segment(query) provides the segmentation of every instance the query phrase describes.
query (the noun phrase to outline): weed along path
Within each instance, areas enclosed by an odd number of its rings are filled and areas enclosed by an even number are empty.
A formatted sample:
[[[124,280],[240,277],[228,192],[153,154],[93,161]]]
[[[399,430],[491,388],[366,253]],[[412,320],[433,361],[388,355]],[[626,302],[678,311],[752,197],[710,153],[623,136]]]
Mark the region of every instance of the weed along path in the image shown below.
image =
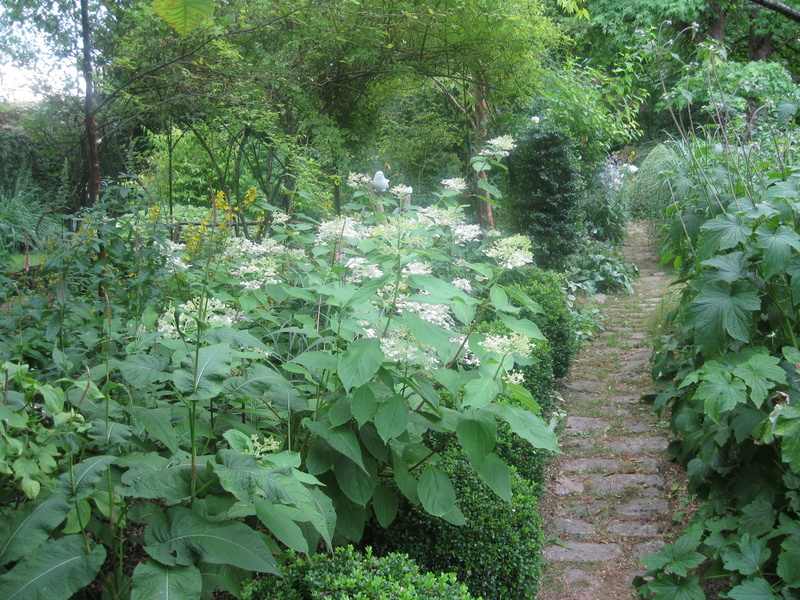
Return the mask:
[[[561,391],[568,420],[560,438],[563,454],[554,457],[548,468],[548,488],[541,505],[542,517],[549,540],[544,550],[545,570],[537,600],[623,600],[638,598],[630,581],[644,571],[639,559],[660,549],[663,543],[682,529],[679,514],[684,487],[682,470],[666,459],[667,430],[659,425],[650,405],[639,400],[641,396],[654,390],[650,377],[651,340],[661,317],[662,300],[669,294],[669,278],[659,270],[657,258],[649,245],[644,224],[631,224],[624,250],[625,262],[637,264],[640,272],[633,295],[609,295],[601,307],[604,331],[582,349]]]

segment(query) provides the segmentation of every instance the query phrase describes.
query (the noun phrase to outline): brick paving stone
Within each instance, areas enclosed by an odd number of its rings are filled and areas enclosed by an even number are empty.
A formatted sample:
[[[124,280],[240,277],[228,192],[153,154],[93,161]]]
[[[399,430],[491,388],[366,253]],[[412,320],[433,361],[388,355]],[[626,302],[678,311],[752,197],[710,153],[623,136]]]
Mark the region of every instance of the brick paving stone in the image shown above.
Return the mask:
[[[561,518],[555,519],[555,527],[556,531],[572,535],[585,536],[594,535],[596,529],[594,525],[585,521],[579,519]]]
[[[543,553],[546,560],[557,562],[596,562],[613,560],[622,556],[622,545],[615,543],[611,543],[569,542],[566,547],[558,545],[549,545],[544,548]]]
[[[656,514],[663,514],[669,511],[669,504],[666,500],[659,498],[649,498],[647,499],[642,498],[632,500],[616,507],[616,511],[619,515],[632,518],[650,517]]]
[[[584,489],[600,496],[618,495],[626,492],[630,490],[634,490],[642,496],[648,497],[657,496],[664,487],[664,482],[663,478],[657,475],[641,474],[612,474],[610,475],[593,475],[584,485]]]

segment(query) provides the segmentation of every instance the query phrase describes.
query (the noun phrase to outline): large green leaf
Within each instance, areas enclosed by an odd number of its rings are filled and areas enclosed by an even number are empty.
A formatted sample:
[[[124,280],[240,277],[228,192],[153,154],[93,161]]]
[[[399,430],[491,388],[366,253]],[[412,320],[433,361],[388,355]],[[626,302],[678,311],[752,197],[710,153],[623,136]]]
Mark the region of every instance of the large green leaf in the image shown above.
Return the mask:
[[[455,491],[452,484],[445,474],[440,470],[432,465],[428,465],[420,476],[418,483],[418,494],[421,502],[426,511],[436,516],[442,516],[452,510],[455,505]]]
[[[411,275],[406,279],[409,285],[425,292],[425,295],[414,295],[411,300],[433,304],[440,304],[444,303],[449,304],[451,300],[458,299],[468,305],[478,304],[478,300],[470,296],[454,285],[437,277],[425,275]]]
[[[377,400],[375,395],[369,385],[362,385],[353,391],[350,409],[360,428],[367,422],[372,420],[375,416],[377,408]]]
[[[378,406],[375,417],[375,424],[378,432],[382,439],[387,442],[391,439],[400,435],[407,430],[409,419],[409,408],[404,398],[398,395],[393,395],[388,398]]]
[[[378,339],[374,338],[362,338],[354,341],[340,357],[338,363],[338,375],[347,391],[364,384],[374,377],[385,358]]]
[[[737,365],[732,373],[743,380],[750,389],[750,400],[759,408],[770,392],[775,385],[786,382],[786,373],[779,365],[779,358],[763,353],[756,353],[745,362]]]
[[[495,454],[489,454],[483,460],[476,462],[471,460],[471,463],[482,480],[501,498],[507,502],[511,502],[511,495],[512,495],[510,471],[507,465]]]
[[[725,568],[731,571],[735,571],[745,575],[751,575],[758,572],[761,566],[767,561],[772,552],[767,548],[765,539],[752,537],[749,533],[745,533],[740,541],[732,545],[723,547],[721,554]]]
[[[513,432],[527,440],[535,447],[555,452],[559,452],[557,437],[554,431],[539,417],[527,410],[522,408],[503,403],[493,403],[485,408],[508,423]]]
[[[362,457],[362,451],[356,434],[347,426],[331,427],[326,422],[306,420],[305,424],[311,432],[324,438],[333,448],[349,458],[363,469],[365,469]]]
[[[0,566],[9,563],[31,553],[50,536],[53,530],[64,520],[71,509],[72,503],[68,502],[63,494],[56,493],[23,506],[17,510],[9,513],[0,521]]]
[[[465,452],[473,464],[482,462],[491,452],[495,446],[497,434],[497,424],[493,415],[484,411],[479,411],[472,408],[459,415],[456,431],[458,439]]]
[[[777,568],[777,574],[789,587],[796,588],[800,587],[800,552],[782,551],[778,557]]]
[[[283,376],[263,364],[256,363],[248,367],[241,376],[227,378],[224,382],[222,388],[223,393],[228,397],[233,398],[258,398],[266,395],[273,386],[286,387],[291,385]]]
[[[57,490],[71,501],[75,502],[89,497],[95,491],[97,484],[109,465],[116,460],[116,457],[107,455],[97,455],[83,460],[72,468],[72,473],[67,472],[60,476],[57,485]]]
[[[153,0],[153,5],[155,12],[171,26],[179,35],[184,36],[197,27],[207,18],[213,14],[215,0]]]
[[[185,566],[165,566],[151,559],[144,563],[140,563],[133,572],[133,586],[131,592],[131,600],[194,600],[200,597],[202,589],[202,578],[199,570],[195,565]]]
[[[294,504],[295,500],[307,494],[307,488],[295,477],[291,468],[283,466],[279,467],[272,465],[266,466],[261,464],[253,454],[242,454],[233,450],[224,449],[219,451],[217,455],[217,463],[213,464],[214,471],[225,489],[235,495],[237,499],[243,502],[252,502],[253,496],[261,496],[271,501],[283,504]]]
[[[300,516],[302,521],[307,520],[302,512],[295,508],[273,503],[263,498],[254,497],[253,501],[258,518],[279,541],[295,551],[305,554],[309,554],[308,542],[305,537],[302,530],[295,521]]]
[[[361,468],[346,457],[340,456],[334,465],[334,473],[340,489],[351,501],[360,506],[366,506],[373,494],[378,480],[376,463],[368,454],[363,462],[367,470]]]
[[[97,545],[87,554],[82,534],[66,536],[39,546],[36,552],[26,555],[7,573],[0,578],[0,598],[7,600],[67,600],[80,589],[90,584],[105,560],[106,552],[102,545]]]
[[[792,254],[792,249],[796,252],[800,251],[800,236],[792,228],[782,225],[774,229],[766,224],[760,226],[756,231],[756,246],[763,250],[762,263],[764,271],[764,278],[768,279],[773,275],[780,273],[787,265]]]
[[[135,389],[142,389],[165,377],[165,371],[167,367],[167,359],[158,355],[142,354],[137,354],[129,356],[119,363],[119,369],[126,382]]]
[[[182,360],[182,368],[173,373],[173,382],[178,390],[193,400],[211,399],[221,392],[224,379],[230,374],[232,359],[232,350],[228,344],[217,344],[200,348],[196,355],[192,353]]]
[[[463,405],[477,408],[481,408],[489,404],[496,398],[500,391],[499,385],[493,378],[485,377],[473,380],[466,384],[465,391],[462,401]]]
[[[256,532],[242,522],[234,521],[215,522],[207,520],[190,509],[182,507],[172,507],[161,519],[157,519],[149,524],[145,533],[145,550],[155,559],[165,565],[192,565],[199,559],[212,564],[230,564],[247,570],[279,574],[270,549]]]
[[[702,271],[703,282],[710,282],[716,280],[724,281],[731,283],[737,280],[746,278],[750,270],[750,262],[747,254],[743,251],[738,251],[725,254],[717,255],[707,260],[702,262],[703,265],[713,267],[714,272],[710,274],[709,270]]]
[[[122,476],[121,480],[124,487],[117,489],[121,494],[140,498],[157,499],[163,499],[168,503],[175,503],[191,497],[191,464],[167,459],[152,453],[144,456],[131,456],[120,460],[120,465],[130,467]]]
[[[705,600],[706,597],[699,584],[699,580],[694,576],[689,576],[685,577],[674,574],[658,573],[655,579],[648,584],[649,589],[655,593],[653,600]]]
[[[150,408],[139,406],[130,406],[125,409],[144,429],[148,435],[163,443],[172,454],[178,453],[179,443],[178,435],[172,424],[172,418],[176,412],[172,408],[165,406],[154,408]]]
[[[739,222],[738,216],[727,213],[718,216],[700,226],[702,231],[699,242],[699,254],[702,259],[709,258],[718,252],[730,249],[746,242],[751,232],[751,228]]]
[[[724,371],[710,373],[704,376],[693,397],[704,402],[704,410],[715,423],[719,423],[721,413],[731,410],[739,403],[744,403],[747,399],[745,384],[742,380],[733,378],[730,372]]]
[[[740,584],[731,588],[728,592],[728,596],[736,600],[776,600],[781,596],[776,596],[773,592],[769,582],[760,577],[759,578],[746,580]]]
[[[729,336],[739,341],[748,342],[750,338],[750,332],[761,305],[757,289],[749,282],[737,281],[732,284],[722,281],[717,281],[704,286],[691,303],[689,309],[689,323],[695,330],[695,343],[705,355],[711,357],[721,354],[727,347]]]
[[[704,556],[696,551],[701,538],[700,534],[696,531],[689,531],[678,539],[674,544],[666,543],[658,553],[644,557],[641,562],[650,570],[663,569],[680,576],[687,576],[690,569],[697,567],[705,560]]]
[[[376,518],[381,526],[387,529],[397,514],[399,505],[399,501],[393,490],[379,483],[375,490],[372,501],[373,503],[373,508]]]

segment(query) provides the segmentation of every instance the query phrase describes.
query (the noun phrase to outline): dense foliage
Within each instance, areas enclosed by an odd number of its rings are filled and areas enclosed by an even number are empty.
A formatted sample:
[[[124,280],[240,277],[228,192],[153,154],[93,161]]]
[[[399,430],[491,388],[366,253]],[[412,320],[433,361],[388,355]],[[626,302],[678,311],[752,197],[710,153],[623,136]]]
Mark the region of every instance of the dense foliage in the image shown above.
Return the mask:
[[[653,376],[665,388],[654,397],[656,411],[668,417],[670,426],[677,438],[669,447],[673,456],[687,466],[691,489],[700,503],[684,535],[644,561],[649,571],[635,582],[643,597],[703,599],[705,582],[713,580],[733,599],[793,597],[798,586],[797,533],[800,522],[800,458],[797,453],[799,380],[798,327],[800,244],[796,158],[797,129],[789,119],[794,109],[771,102],[767,93],[764,104],[756,107],[757,119],[737,119],[737,105],[719,104],[713,113],[724,118],[716,124],[669,144],[652,162],[673,167],[663,173],[671,193],[663,241],[663,261],[677,269],[681,286],[679,306],[671,316],[672,333],[662,338],[655,351]]]
[[[283,578],[268,577],[262,578],[246,586],[242,598],[246,600],[303,600],[309,598],[324,597],[333,600],[371,600],[378,598],[389,600],[423,600],[433,598],[444,600],[468,600],[472,598],[464,584],[457,583],[452,573],[442,574],[422,573],[414,562],[403,554],[391,553],[383,557],[374,557],[370,547],[362,554],[350,546],[336,548],[332,555],[318,554],[308,558],[291,552],[283,569]]]
[[[464,514],[467,524],[458,526],[431,517],[405,501],[401,505],[396,520],[385,531],[377,530],[372,544],[384,550],[408,553],[419,564],[431,570],[453,570],[465,584],[473,595],[495,600],[521,600],[535,597],[538,586],[540,566],[539,558],[544,539],[537,507],[537,486],[521,477],[513,469],[511,473],[511,503],[498,502],[496,497],[481,481],[462,451],[452,449],[442,453],[442,459],[437,465],[454,480],[459,500],[459,508]]]

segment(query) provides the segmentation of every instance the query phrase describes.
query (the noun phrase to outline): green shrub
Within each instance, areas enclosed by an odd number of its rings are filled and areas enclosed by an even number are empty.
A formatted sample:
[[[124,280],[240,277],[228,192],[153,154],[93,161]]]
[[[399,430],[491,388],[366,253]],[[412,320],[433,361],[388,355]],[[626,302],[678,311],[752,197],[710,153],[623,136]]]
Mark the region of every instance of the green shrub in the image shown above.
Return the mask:
[[[362,554],[349,546],[336,548],[332,556],[325,554],[317,554],[307,557],[291,552],[283,570],[284,578],[268,577],[258,579],[245,586],[242,600],[304,600],[323,597],[329,600],[420,600],[434,598],[438,600],[468,600],[472,598],[464,584],[459,584],[453,573],[423,573],[413,560],[402,554],[392,553],[383,557],[374,557],[370,547]]]
[[[394,522],[385,531],[375,524],[371,530],[372,544],[382,552],[405,552],[424,568],[432,571],[453,570],[474,596],[481,595],[487,600],[528,600],[535,597],[540,575],[540,558],[543,536],[537,505],[536,486],[523,478],[511,467],[512,503],[506,503],[495,495],[478,477],[461,451],[446,451],[437,466],[446,473],[456,488],[457,503],[466,520],[466,524],[458,527],[407,503],[402,505]]]
[[[577,317],[570,306],[565,290],[566,280],[564,276],[552,271],[533,266],[528,266],[523,268],[509,271],[503,276],[501,283],[513,285],[521,289],[542,307],[543,313],[532,314],[527,311],[521,312],[520,317],[528,318],[536,323],[551,345],[553,374],[557,380],[568,376],[579,346],[577,335]]]
[[[634,294],[633,281],[638,273],[635,265],[627,265],[620,256],[615,245],[595,241],[586,246],[582,252],[574,258],[569,278],[583,286],[589,294],[612,292],[624,292]]]
[[[542,123],[531,126],[518,137],[516,150],[509,156],[508,189],[499,218],[513,232],[528,235],[536,246],[536,260],[542,267],[563,268],[566,259],[580,246],[579,242],[585,235],[581,206],[583,198],[584,184],[576,142],[569,132],[554,125],[546,125]]]
[[[633,219],[648,220],[660,225],[665,222],[667,209],[672,201],[672,197],[668,175],[675,172],[679,158],[674,149],[665,144],[660,144],[651,150],[644,159],[628,190],[629,210]]]

